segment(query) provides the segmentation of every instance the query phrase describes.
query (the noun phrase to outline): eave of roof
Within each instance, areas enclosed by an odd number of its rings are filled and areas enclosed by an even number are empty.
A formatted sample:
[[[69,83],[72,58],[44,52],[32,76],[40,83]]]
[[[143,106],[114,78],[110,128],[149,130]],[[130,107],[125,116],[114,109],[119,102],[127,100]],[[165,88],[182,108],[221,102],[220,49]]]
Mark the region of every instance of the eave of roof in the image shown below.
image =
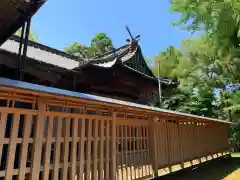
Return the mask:
[[[29,41],[29,44],[27,52],[27,57],[35,60],[38,61],[54,65],[55,66],[71,70],[79,66],[80,64],[80,62],[69,55],[68,54],[46,46],[38,43],[36,43]],[[13,53],[14,54],[18,54],[19,44],[18,38],[16,37],[12,37],[12,38],[8,40],[1,46],[0,45],[0,50],[1,50]]]
[[[118,49],[114,52],[110,52],[102,57],[89,60],[79,58],[75,56],[70,55],[64,52],[47,46],[42,44],[31,41],[29,41],[28,46],[27,57],[35,60],[41,62],[45,63],[69,70],[74,71],[78,71],[87,66],[93,66],[97,68],[111,68],[115,66],[120,61],[121,66],[127,69],[131,70],[131,71],[151,80],[156,81],[159,79],[154,76],[149,76],[123,64],[122,61],[125,61],[134,56],[137,51],[142,49],[138,46],[130,52],[130,45],[125,45]],[[0,50],[1,50],[15,54],[18,54],[18,51],[20,39],[18,36],[14,35],[9,38],[1,47],[0,45]],[[166,78],[160,78],[160,81],[165,84],[177,84]]]
[[[27,18],[33,16],[38,10],[45,2],[45,0],[31,0],[30,2],[24,1],[17,1],[1,0],[0,3],[0,45],[1,45],[13,34],[27,21]]]

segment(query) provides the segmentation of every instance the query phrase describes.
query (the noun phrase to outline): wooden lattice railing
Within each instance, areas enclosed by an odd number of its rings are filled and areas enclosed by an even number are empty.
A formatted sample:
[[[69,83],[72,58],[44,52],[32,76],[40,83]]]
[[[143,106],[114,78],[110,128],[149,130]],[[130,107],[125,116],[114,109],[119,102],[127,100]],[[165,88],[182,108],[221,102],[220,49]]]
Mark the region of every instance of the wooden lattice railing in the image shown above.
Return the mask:
[[[153,176],[159,169],[179,164],[184,168],[184,163],[187,161],[197,160],[200,164],[202,157],[207,157],[215,154],[228,152],[229,148],[228,139],[228,125],[227,123],[204,120],[200,118],[192,118],[174,115],[167,115],[161,112],[157,112],[125,106],[120,106],[107,103],[90,101],[90,100],[40,92],[24,89],[5,87],[0,87],[0,179],[3,178],[7,180],[14,179],[22,180],[27,179],[40,180],[77,179],[104,179],[108,180],[143,179]]]

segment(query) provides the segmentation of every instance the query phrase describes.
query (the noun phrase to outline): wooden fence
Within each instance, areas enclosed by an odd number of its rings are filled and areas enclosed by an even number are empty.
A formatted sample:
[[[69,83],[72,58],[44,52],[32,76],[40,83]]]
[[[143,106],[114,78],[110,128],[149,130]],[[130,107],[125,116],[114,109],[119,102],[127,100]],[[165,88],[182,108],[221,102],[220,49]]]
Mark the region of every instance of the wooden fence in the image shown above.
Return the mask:
[[[94,180],[98,179],[113,180],[146,179],[158,174],[162,168],[168,168],[172,171],[172,166],[180,164],[183,169],[187,161],[194,163],[193,161],[201,162],[204,156],[207,161],[209,157],[221,156],[229,152],[228,133],[229,124],[215,120],[209,120],[204,118],[181,115],[146,109],[89,100],[86,99],[47,93],[25,89],[9,87],[0,85],[0,179],[13,180],[20,180],[29,179],[36,180],[81,179]]]

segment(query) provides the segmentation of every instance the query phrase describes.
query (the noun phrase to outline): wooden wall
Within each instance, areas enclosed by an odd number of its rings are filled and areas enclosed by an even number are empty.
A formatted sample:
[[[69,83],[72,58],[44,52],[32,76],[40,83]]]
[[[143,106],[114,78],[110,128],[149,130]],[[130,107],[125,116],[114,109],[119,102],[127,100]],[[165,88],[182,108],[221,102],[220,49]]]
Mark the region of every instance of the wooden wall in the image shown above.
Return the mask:
[[[201,163],[201,158],[216,154],[229,152],[228,135],[228,124],[211,121],[202,121],[201,119],[177,118],[173,120],[160,112],[152,112],[103,103],[86,101],[87,100],[47,94],[19,89],[7,88],[0,88],[0,179],[12,180],[13,179],[22,180],[26,179],[43,180],[74,179],[102,179],[113,180],[144,179],[156,175],[156,172],[162,168],[170,167],[179,163],[184,169],[184,163],[187,161],[197,160]],[[158,121],[152,119],[157,116]]]

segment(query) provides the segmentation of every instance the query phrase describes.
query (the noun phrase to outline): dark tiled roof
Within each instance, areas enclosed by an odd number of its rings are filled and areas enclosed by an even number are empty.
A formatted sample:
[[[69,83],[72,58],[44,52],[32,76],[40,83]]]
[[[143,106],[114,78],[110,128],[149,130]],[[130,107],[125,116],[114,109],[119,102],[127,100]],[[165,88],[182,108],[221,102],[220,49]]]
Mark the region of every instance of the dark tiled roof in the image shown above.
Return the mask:
[[[126,45],[119,48],[114,51],[109,52],[100,57],[95,58],[91,59],[83,59],[69,54],[64,52],[44,45],[36,42],[29,41],[28,46],[27,57],[35,60],[39,62],[45,63],[62,68],[69,70],[77,71],[84,67],[89,65],[98,67],[99,68],[110,68],[115,65],[118,61],[121,65],[130,70],[144,77],[149,78],[153,80],[157,80],[157,78],[151,74],[149,75],[141,72],[124,64],[124,63],[130,59],[138,53],[142,53],[141,52],[140,46],[134,46],[134,48],[130,45]],[[19,37],[14,35],[7,40],[1,47],[0,45],[0,50],[16,54],[18,53],[19,43]],[[161,78],[161,82],[165,84],[170,84],[174,82],[169,79],[165,78]]]
[[[28,57],[35,60],[46,63],[63,68],[70,70],[75,68],[79,66],[81,64],[79,58],[70,55],[64,52],[51,48],[41,44],[30,41],[29,41],[28,45],[27,57]],[[19,43],[19,37],[15,36],[14,36],[7,40],[1,47],[0,45],[0,50],[6,51],[9,52],[16,54],[18,53]]]
[[[83,66],[89,64],[97,66],[102,67],[108,68],[113,66],[118,61],[122,63],[128,60],[135,55],[136,52],[138,48],[137,46],[135,49],[131,49],[131,47],[130,45],[126,45],[114,50],[102,55],[102,56],[87,60],[85,63],[81,64]],[[81,67],[81,66],[79,67],[80,69]]]
[[[101,57],[99,57],[91,59],[85,59],[74,56],[67,53],[47,46],[42,44],[31,41],[28,42],[28,47],[27,56],[38,61],[40,61],[52,64],[63,68],[70,69],[77,69],[82,67],[82,66],[90,64],[99,66],[104,67],[111,67],[111,64],[116,61],[116,58],[120,58],[123,62],[127,60],[133,56],[137,49],[130,51],[130,45],[125,45],[118,49],[114,52],[110,52],[105,54]],[[0,50],[4,50],[13,53],[17,54],[19,45],[20,39],[18,36],[14,35],[9,38],[1,47],[0,45]]]

